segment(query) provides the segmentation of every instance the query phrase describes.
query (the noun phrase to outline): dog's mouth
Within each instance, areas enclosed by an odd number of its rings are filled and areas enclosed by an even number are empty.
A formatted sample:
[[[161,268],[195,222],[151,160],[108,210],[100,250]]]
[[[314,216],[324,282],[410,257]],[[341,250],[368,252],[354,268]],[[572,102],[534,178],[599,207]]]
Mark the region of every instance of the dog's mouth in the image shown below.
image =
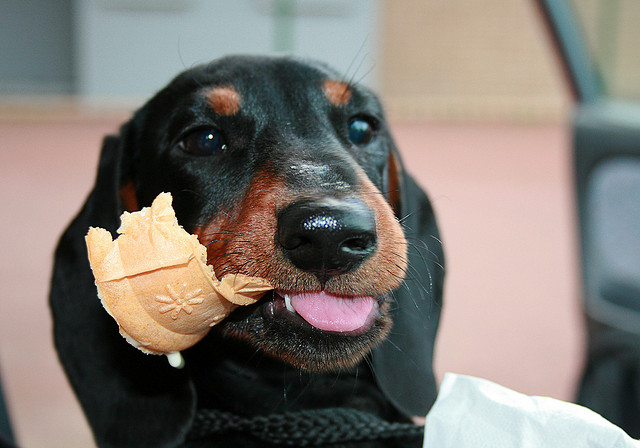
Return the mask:
[[[307,325],[324,332],[346,335],[356,335],[366,333],[372,326],[379,314],[379,304],[377,299],[371,296],[339,296],[325,291],[291,292],[280,290],[276,290],[263,297],[264,304],[262,309],[268,318],[275,318],[286,319],[298,325]]]
[[[216,332],[224,337],[242,340],[265,353],[306,371],[336,371],[354,366],[386,337],[391,327],[391,320],[389,316],[389,293],[380,296],[350,295],[320,290],[295,291],[277,288],[268,292],[255,304],[238,308],[226,319],[216,327]]]

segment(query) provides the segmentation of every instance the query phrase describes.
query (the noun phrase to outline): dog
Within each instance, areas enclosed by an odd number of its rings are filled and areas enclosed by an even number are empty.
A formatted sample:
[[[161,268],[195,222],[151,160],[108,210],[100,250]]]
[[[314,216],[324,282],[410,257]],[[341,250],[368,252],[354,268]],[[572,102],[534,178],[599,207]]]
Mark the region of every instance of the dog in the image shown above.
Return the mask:
[[[136,112],[117,134],[105,137],[94,187],[81,210],[63,234],[56,250],[50,297],[57,353],[100,447],[272,447],[281,446],[388,447],[421,447],[423,427],[416,423],[425,416],[438,394],[432,367],[433,347],[440,314],[445,262],[433,210],[426,195],[404,169],[376,95],[319,62],[280,56],[230,56],[184,71]],[[218,277],[234,272],[265,278],[276,288],[255,304],[236,310],[195,346],[183,352],[186,368],[171,368],[163,357],[142,354],[127,344],[100,303],[88,262],[84,238],[90,226],[106,228],[115,234],[121,213],[147,207],[158,193],[171,191],[179,223],[207,246],[207,256]]]

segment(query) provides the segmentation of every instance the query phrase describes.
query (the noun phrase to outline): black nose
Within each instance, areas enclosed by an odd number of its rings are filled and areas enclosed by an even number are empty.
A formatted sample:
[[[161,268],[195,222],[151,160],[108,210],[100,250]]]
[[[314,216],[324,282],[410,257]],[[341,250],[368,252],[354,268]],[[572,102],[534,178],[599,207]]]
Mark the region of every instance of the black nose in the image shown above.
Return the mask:
[[[316,274],[324,282],[328,277],[352,271],[374,252],[377,244],[374,213],[361,200],[354,198],[347,199],[323,198],[324,199],[302,200],[294,202],[279,212],[277,236],[280,245],[292,264],[302,270]]]

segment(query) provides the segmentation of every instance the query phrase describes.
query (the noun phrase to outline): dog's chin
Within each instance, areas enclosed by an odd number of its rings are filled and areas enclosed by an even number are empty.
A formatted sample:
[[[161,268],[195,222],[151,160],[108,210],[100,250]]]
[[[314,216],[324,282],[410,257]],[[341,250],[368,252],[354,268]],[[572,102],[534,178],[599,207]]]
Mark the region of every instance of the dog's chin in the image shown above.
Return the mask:
[[[304,317],[291,306],[290,295],[281,291],[270,291],[257,304],[237,309],[224,321],[216,327],[224,336],[244,340],[256,349],[305,371],[314,372],[323,372],[336,371],[357,365],[371,350],[385,339],[391,329],[391,320],[388,315],[389,301],[388,296],[360,299],[364,304],[359,306],[366,315],[337,324],[324,321],[313,321],[308,315]]]

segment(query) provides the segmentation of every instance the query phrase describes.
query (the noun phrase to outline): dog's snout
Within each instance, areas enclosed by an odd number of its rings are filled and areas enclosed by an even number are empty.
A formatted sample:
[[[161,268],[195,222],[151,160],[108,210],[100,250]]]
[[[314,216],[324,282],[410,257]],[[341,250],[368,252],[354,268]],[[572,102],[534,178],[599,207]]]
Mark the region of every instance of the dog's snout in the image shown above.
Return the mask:
[[[313,273],[323,280],[331,276],[342,274],[354,270],[375,251],[377,245],[375,216],[372,210],[357,198],[344,199],[325,198],[319,199],[296,201],[279,212],[277,239],[285,254],[294,266],[305,271]]]

